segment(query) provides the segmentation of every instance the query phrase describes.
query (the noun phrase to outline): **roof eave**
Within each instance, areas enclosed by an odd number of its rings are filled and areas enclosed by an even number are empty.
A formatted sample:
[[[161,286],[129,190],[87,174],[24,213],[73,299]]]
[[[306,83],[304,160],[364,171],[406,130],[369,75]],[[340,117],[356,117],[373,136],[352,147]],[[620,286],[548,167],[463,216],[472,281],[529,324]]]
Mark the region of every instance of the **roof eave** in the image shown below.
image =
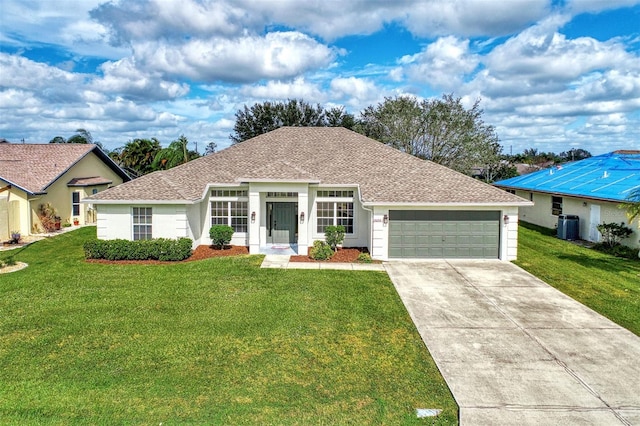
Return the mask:
[[[521,202],[484,202],[480,203],[476,202],[363,202],[363,205],[373,207],[382,206],[405,207],[518,207],[533,206],[534,202],[524,200]]]
[[[192,205],[201,201],[199,200],[113,200],[93,199],[89,197],[82,199],[80,203],[89,204],[94,204],[117,205]]]
[[[500,185],[495,187],[505,188],[524,191],[542,193],[552,195],[556,195],[565,197],[569,197],[585,199],[608,202],[617,203],[623,203],[629,201],[626,199],[615,199],[602,197],[592,196],[581,194],[572,194],[560,191],[547,191],[538,189],[526,188],[514,186]]]

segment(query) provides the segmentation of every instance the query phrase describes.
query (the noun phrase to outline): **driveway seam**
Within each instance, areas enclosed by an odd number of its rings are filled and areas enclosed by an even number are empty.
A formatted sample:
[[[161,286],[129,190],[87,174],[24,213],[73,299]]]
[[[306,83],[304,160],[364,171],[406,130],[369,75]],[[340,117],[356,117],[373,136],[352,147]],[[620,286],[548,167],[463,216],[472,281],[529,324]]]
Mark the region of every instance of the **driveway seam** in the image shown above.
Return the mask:
[[[627,426],[633,426],[623,417],[606,401],[591,387],[573,370],[565,363],[562,361],[538,339],[533,335],[494,301],[490,298],[477,286],[473,284],[471,280],[464,276],[456,266],[450,262],[445,260],[445,261],[467,285],[475,290],[495,308],[499,312],[507,319],[511,322],[528,337],[535,342],[541,348],[561,367],[582,386],[597,399],[602,402],[613,415],[623,424]],[[606,410],[603,407],[602,411]]]

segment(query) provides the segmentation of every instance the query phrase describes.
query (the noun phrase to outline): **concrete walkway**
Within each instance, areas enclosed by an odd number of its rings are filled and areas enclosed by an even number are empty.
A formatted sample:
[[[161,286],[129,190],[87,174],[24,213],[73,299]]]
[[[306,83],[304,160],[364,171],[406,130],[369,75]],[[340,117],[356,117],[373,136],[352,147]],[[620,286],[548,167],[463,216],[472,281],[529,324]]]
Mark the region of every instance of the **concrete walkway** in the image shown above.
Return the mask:
[[[432,261],[428,262],[388,262],[385,267],[425,343],[443,375],[460,407],[460,424],[465,425],[640,425],[640,337],[617,325],[510,263],[497,261]]]
[[[312,269],[335,270],[348,270],[371,271],[385,271],[383,264],[352,263],[320,262],[289,262],[290,255],[266,255],[261,265],[261,268],[299,269]]]

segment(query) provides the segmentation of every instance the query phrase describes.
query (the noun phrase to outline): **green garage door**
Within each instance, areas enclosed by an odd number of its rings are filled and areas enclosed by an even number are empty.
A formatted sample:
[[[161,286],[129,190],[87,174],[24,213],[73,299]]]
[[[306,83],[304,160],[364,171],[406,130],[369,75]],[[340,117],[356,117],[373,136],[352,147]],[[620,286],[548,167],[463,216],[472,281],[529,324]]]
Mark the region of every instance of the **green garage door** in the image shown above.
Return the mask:
[[[389,258],[499,258],[500,224],[500,211],[412,211],[390,210],[389,215]]]

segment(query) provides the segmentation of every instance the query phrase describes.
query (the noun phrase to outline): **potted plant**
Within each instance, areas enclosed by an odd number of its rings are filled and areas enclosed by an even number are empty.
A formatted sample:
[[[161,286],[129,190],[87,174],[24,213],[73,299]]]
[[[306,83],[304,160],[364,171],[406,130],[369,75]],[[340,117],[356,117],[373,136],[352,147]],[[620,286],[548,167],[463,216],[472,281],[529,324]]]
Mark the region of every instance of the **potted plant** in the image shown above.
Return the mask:
[[[69,220],[68,218],[62,226],[65,227],[70,227],[71,225],[70,221]]]
[[[78,226],[79,224],[79,218],[75,217],[73,219],[73,224],[74,226]]]

